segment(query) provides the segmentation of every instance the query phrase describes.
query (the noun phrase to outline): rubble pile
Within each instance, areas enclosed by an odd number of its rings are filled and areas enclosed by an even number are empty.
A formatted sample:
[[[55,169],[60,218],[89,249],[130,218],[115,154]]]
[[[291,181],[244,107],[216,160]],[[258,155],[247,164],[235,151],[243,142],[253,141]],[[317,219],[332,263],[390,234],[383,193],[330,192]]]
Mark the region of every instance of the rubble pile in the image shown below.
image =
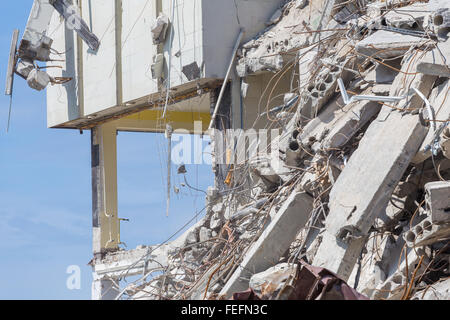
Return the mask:
[[[267,22],[267,29],[256,38],[242,45],[235,69],[242,78],[269,72],[280,78],[296,78],[297,82],[285,96],[285,106],[271,110],[265,107],[264,117],[277,117],[282,132],[281,139],[270,148],[279,148],[279,157],[251,159],[233,168],[234,178],[229,190],[222,191],[212,188],[208,190],[206,216],[179,239],[182,243],[168,253],[168,263],[159,269],[160,274],[146,277],[125,289],[124,294],[133,299],[309,299],[450,299],[450,94],[450,1],[443,0],[340,1],[336,0],[289,1]]]

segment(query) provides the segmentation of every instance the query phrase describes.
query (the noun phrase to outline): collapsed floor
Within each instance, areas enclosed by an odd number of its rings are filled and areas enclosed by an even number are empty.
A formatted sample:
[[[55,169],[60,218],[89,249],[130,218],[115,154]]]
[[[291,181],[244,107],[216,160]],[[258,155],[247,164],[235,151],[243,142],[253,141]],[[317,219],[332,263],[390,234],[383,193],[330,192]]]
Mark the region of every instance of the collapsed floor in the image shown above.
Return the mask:
[[[450,299],[450,126],[450,101],[449,93],[450,79],[450,3],[445,0],[415,1],[304,1],[289,1],[275,13],[264,32],[241,47],[236,67],[237,73],[245,80],[271,71],[273,78],[267,85],[268,101],[277,81],[286,77],[294,79],[291,92],[285,92],[283,105],[269,109],[269,102],[262,114],[282,130],[281,138],[269,147],[278,151],[248,159],[244,164],[228,165],[227,189],[208,189],[206,216],[174,242],[160,246],[142,247],[138,260],[145,263],[142,278],[123,289],[118,298],[141,299],[321,299]],[[330,8],[320,17],[315,16],[316,6]]]

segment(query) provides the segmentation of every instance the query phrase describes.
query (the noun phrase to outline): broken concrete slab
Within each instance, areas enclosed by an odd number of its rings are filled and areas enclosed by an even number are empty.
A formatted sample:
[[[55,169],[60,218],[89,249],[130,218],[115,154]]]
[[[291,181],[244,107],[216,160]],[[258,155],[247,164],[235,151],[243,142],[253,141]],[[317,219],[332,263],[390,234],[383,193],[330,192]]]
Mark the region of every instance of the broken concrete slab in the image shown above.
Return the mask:
[[[434,45],[432,49],[426,52],[424,58],[416,66],[417,71],[425,74],[438,76],[445,77],[450,77],[450,40],[443,42],[439,42]]]
[[[450,301],[450,279],[442,279],[437,282],[426,287],[426,289],[417,292],[410,300],[439,300]]]
[[[417,274],[421,274],[425,270],[427,265],[429,262],[429,255],[427,251],[422,248],[417,248],[415,249],[410,249],[407,253],[407,260],[403,253],[401,263],[397,262],[396,272],[391,275],[373,291],[372,299],[380,299],[399,300],[405,292],[404,287],[406,284],[407,279],[410,279],[419,262],[423,258],[422,263],[417,270]]]
[[[386,25],[398,28],[405,29],[422,29],[422,25],[425,19],[429,12],[427,3],[422,3],[413,3],[412,5],[406,6],[392,10],[387,11],[383,16]],[[384,10],[386,6],[382,4]]]
[[[344,146],[359,130],[378,114],[381,109],[381,104],[373,101],[359,101],[350,104],[341,109],[342,113],[345,113],[335,121],[330,130],[322,142],[322,148],[326,150],[330,150]],[[365,94],[371,94],[371,89],[362,93]]]
[[[149,247],[142,246],[132,250],[122,250],[115,252],[107,253],[103,259],[94,263],[93,267],[98,279],[119,278],[119,277],[132,276],[142,274],[151,269],[160,268],[161,270],[168,265],[168,259],[169,251],[174,249],[175,247],[173,243],[167,243],[169,244],[157,245]]]
[[[219,294],[229,297],[235,292],[246,290],[248,287],[248,282],[251,276],[256,273],[261,272],[276,264],[281,256],[288,250],[291,243],[295,238],[299,229],[305,225],[312,209],[312,198],[307,194],[303,192],[293,192],[283,204],[275,217],[248,251],[234,273]]]
[[[276,11],[270,21],[270,27],[266,28],[257,39],[253,39],[244,44],[241,56],[237,63],[236,69],[239,76],[242,77],[268,72],[275,72],[281,70],[286,62],[290,61],[293,57],[288,53],[294,50],[303,48],[309,45],[310,41],[310,37],[315,38],[315,34],[308,34],[305,30],[317,30],[319,27],[324,29],[328,22],[335,1],[321,0],[316,0],[313,6],[304,5],[302,0],[298,5],[293,1],[287,4],[280,10]],[[311,19],[312,16],[323,17]]]
[[[358,148],[353,154],[330,192],[329,201],[330,212],[326,220],[326,230],[321,244],[313,262],[315,266],[322,266],[336,273],[347,281],[365,242],[365,238],[376,217],[387,204],[394,189],[424,139],[427,132],[418,115],[407,114],[403,115],[384,105],[376,120],[372,122],[359,144]],[[419,83],[424,95],[428,95],[434,82],[425,77],[415,78],[407,75],[406,85]],[[421,106],[423,102],[411,99],[408,108],[414,109]],[[399,73],[396,79],[402,77]],[[330,256],[329,252],[335,253]]]
[[[417,46],[423,44],[425,41],[419,37],[391,32],[383,30],[379,30],[356,44],[356,51],[361,54],[373,58],[384,59],[389,58],[398,57],[404,54],[413,46]]]

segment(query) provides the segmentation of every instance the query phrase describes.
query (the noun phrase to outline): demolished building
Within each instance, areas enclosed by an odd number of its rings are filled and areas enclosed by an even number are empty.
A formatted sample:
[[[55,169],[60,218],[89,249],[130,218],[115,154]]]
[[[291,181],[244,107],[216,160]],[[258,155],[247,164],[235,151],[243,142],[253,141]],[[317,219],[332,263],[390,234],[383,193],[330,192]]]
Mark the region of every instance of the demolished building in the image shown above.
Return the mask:
[[[169,1],[160,0],[142,10],[142,2],[100,1],[78,1],[82,16],[91,21],[91,30],[104,35],[97,53],[87,50],[79,39],[60,26],[60,17],[55,13],[50,24],[55,51],[66,52],[64,67],[48,70],[51,77],[71,77],[73,81],[48,88],[48,126],[91,131],[94,234],[94,257],[91,263],[94,272],[93,299],[450,299],[450,98],[448,94],[450,83],[450,3],[445,0],[352,0],[317,0],[265,1],[263,5],[254,1],[232,1],[192,0],[182,10],[194,10],[201,19],[186,25],[182,38]],[[205,216],[176,240],[129,250],[119,249],[120,233],[117,203],[115,131],[165,132],[168,124],[172,129],[211,135],[215,184],[207,190]],[[128,277],[141,276],[121,290],[119,282]],[[194,120],[201,122],[199,132],[195,131]],[[180,45],[182,40],[192,44],[192,48]]]

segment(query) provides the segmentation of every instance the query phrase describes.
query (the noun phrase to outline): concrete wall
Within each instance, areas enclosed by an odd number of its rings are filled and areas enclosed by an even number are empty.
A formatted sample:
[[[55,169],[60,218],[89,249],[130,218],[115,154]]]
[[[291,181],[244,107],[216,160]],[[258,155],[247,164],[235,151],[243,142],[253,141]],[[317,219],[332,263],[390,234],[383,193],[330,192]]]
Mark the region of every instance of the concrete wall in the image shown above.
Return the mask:
[[[122,76],[123,100],[128,101],[140,98],[158,90],[157,84],[157,80],[151,78],[151,70],[152,58],[157,52],[156,46],[152,44],[152,35],[150,31],[156,12],[155,1],[149,1],[146,6],[146,1],[138,0],[125,0],[123,4],[122,33]]]
[[[115,1],[109,0],[97,0],[93,1],[85,0],[80,3],[82,3],[82,16],[100,40],[101,44],[97,53],[87,50],[87,46],[83,43],[83,69],[84,99],[84,114],[89,115],[107,108],[117,105],[116,92],[117,89],[116,84],[116,50]]]
[[[208,31],[204,33],[204,57],[207,62],[206,67],[205,77],[219,78],[223,78],[225,74],[227,66],[229,62],[233,47],[239,33],[241,27],[245,29],[245,33],[243,43],[256,35],[266,27],[265,23],[267,22],[276,10],[285,1],[281,0],[203,0],[203,29]]]
[[[270,97],[269,110],[274,107],[283,104],[284,94],[290,92],[290,84],[291,72],[289,72],[280,80],[275,88],[272,84],[268,86],[269,82],[274,76],[274,73],[266,73],[244,78],[244,81],[249,85],[246,97],[243,100],[243,121],[244,129],[248,129],[253,128],[257,129],[268,128],[278,128],[278,125],[272,121],[270,121],[267,115],[261,116],[260,115],[267,110],[267,104],[271,90],[274,89]],[[275,118],[276,114],[270,115],[270,119]],[[271,81],[273,85],[277,79]]]
[[[48,111],[47,122],[48,127],[54,126],[62,122],[73,120],[78,118],[81,114],[78,102],[78,88],[79,84],[77,76],[77,60],[75,59],[77,51],[77,40],[73,31],[66,29],[63,21],[61,21],[58,14],[54,14],[50,26],[49,33],[52,37],[54,41],[52,47],[59,53],[66,53],[60,55],[52,54],[51,58],[57,60],[63,60],[65,61],[51,62],[47,63],[49,67],[46,71],[53,77],[71,77],[73,80],[62,85],[49,86],[47,90]]]
[[[196,62],[199,68],[201,68],[204,60],[203,53],[203,32],[208,29],[203,27],[202,7],[204,2],[210,0],[175,0],[174,22],[172,31],[174,31],[171,51],[172,55],[171,64],[171,88],[190,81],[182,72],[183,66]],[[163,0],[162,5],[164,13],[171,19],[172,14],[171,9],[172,0]],[[166,64],[166,71],[169,58],[169,48],[170,28],[167,33],[167,40],[164,47],[164,53]],[[179,51],[182,54],[176,55]]]

